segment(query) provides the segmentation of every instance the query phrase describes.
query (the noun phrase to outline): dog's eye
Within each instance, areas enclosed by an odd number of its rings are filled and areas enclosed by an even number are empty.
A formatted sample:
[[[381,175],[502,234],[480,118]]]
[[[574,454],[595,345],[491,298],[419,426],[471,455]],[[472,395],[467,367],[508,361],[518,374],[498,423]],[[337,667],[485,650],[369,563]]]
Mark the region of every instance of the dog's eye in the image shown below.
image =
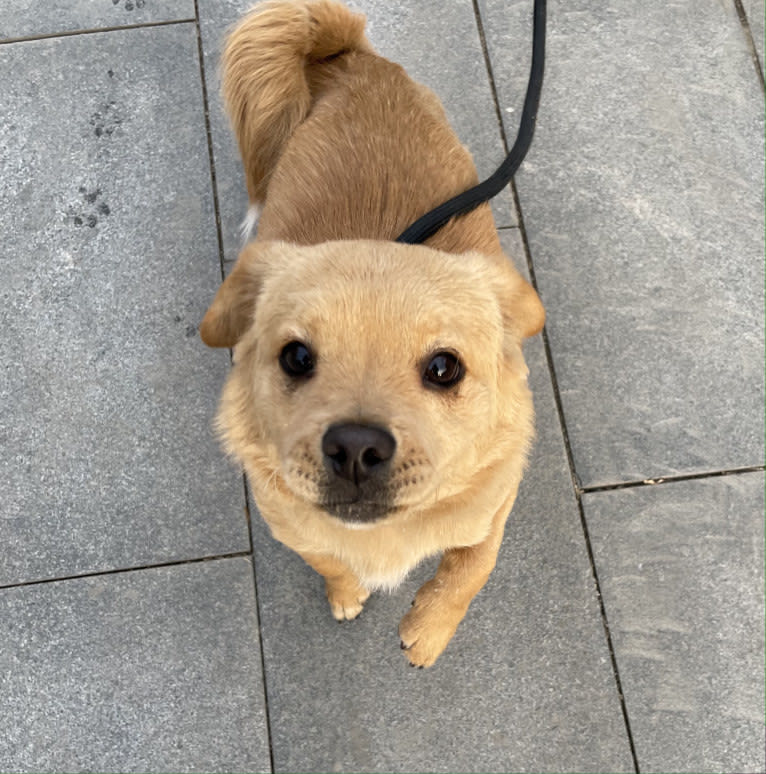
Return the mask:
[[[461,380],[464,374],[464,369],[461,362],[454,353],[443,351],[437,353],[430,357],[424,371],[423,377],[425,382],[432,385],[444,388],[448,388],[453,386]]]
[[[314,368],[314,358],[310,350],[306,345],[299,341],[292,341],[284,346],[279,356],[279,362],[282,369],[287,375],[294,378],[305,377],[311,374]]]

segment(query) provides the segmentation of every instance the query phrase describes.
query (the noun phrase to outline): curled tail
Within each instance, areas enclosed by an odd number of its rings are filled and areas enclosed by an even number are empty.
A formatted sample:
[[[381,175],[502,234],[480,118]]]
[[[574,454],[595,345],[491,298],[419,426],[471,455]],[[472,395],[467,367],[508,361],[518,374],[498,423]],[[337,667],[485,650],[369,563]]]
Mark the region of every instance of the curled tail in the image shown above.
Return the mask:
[[[312,60],[321,60],[350,50],[371,50],[364,34],[365,19],[334,0],[267,0],[242,19],[227,38],[223,56],[223,96],[242,156],[251,204],[263,201],[270,176],[286,141],[308,113],[311,105],[311,96],[305,69]]]

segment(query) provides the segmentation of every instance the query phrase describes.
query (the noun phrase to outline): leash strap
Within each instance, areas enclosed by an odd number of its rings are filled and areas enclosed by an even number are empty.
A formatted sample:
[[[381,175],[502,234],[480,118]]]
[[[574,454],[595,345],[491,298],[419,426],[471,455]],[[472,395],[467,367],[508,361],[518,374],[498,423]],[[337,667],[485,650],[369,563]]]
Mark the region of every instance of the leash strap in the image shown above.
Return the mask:
[[[544,72],[546,0],[534,0],[533,41],[530,75],[517,137],[515,142],[507,157],[490,177],[425,214],[406,229],[395,241],[401,243],[417,244],[422,243],[444,226],[452,217],[468,213],[497,194],[510,182],[523,160],[531,144],[539,104]]]

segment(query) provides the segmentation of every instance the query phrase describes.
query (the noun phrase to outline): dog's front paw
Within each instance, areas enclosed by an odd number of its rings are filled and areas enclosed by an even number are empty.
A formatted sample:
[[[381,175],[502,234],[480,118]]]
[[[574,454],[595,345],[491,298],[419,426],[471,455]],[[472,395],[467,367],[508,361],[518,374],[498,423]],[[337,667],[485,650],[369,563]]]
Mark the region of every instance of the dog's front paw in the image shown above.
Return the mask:
[[[370,595],[369,591],[358,584],[340,583],[335,583],[328,579],[326,583],[326,592],[333,616],[339,622],[356,618],[361,613],[364,604]]]
[[[435,581],[431,580],[422,586],[416,595],[412,608],[402,619],[399,626],[399,633],[401,644],[411,665],[421,667],[431,666],[449,643],[465,613],[465,609],[447,600]]]

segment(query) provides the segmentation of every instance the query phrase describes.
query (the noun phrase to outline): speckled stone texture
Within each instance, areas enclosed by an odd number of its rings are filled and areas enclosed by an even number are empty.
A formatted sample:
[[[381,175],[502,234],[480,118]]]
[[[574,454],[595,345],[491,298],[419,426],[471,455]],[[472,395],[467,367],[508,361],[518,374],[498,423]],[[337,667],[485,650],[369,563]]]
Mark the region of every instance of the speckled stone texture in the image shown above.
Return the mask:
[[[763,772],[766,768],[764,728],[764,473],[759,472],[585,495],[584,506],[619,669],[641,772]]]
[[[411,77],[433,89],[441,99],[453,128],[472,153],[481,178],[490,175],[505,157],[473,9],[470,2],[453,3],[447,7],[439,0],[407,0],[394,4],[377,0],[364,0],[349,5],[367,15],[367,35],[380,55],[404,65]],[[247,210],[247,196],[237,148],[223,110],[220,94],[220,57],[225,32],[253,3],[249,0],[208,0],[200,4],[200,19],[207,87],[210,101],[210,121],[220,207],[225,260],[235,260],[241,245],[239,231]],[[517,219],[509,188],[492,202],[493,213],[498,226],[516,225]]]
[[[33,585],[0,591],[0,673],[2,680],[0,700],[0,771],[47,772],[95,771],[100,772],[249,772],[270,770],[270,763],[251,565],[249,558],[237,558]]]
[[[201,343],[195,329],[220,279],[194,25],[176,25],[0,45],[0,124],[1,210],[0,349],[1,528],[0,585],[245,550],[249,549],[241,478],[225,461],[213,436],[212,421],[228,362],[227,352],[210,352]]]
[[[48,35],[52,34],[104,28],[116,28],[132,25],[194,19],[195,15],[194,0],[69,0],[63,3],[47,3],[36,0],[3,0],[0,15],[0,41],[4,40]]]
[[[707,0],[691,3],[576,0],[550,3],[546,78],[534,145],[518,176],[519,194],[539,287],[549,311],[548,331],[577,473],[583,486],[764,464],[763,359],[764,218],[763,93],[747,41],[733,4]],[[511,64],[531,45],[531,3],[479,0],[502,109],[516,106],[526,86],[526,73]]]
[[[82,0],[61,4],[0,0],[0,676],[0,771],[425,771],[635,772],[631,743],[641,772],[764,772],[763,471],[719,474],[763,461],[763,85],[734,0],[647,1],[550,0],[546,78],[535,141],[517,179],[524,227],[502,229],[503,248],[526,273],[525,237],[546,310],[553,375],[541,336],[525,344],[537,414],[538,437],[494,572],[434,669],[412,670],[398,647],[397,624],[437,561],[425,562],[393,594],[374,593],[360,619],[340,626],[331,618],[320,577],[274,540],[255,510],[249,531],[242,477],[217,446],[212,423],[230,356],[203,348],[195,330],[220,281],[220,258],[235,259],[246,202],[238,156],[218,98],[218,59],[223,32],[251,0]],[[502,156],[501,136],[474,12],[479,9],[506,135],[512,143],[527,81],[533,0],[361,1],[373,43],[437,92],[484,175]],[[763,0],[742,0],[752,38],[763,65]],[[621,482],[700,472],[703,478],[615,489]],[[494,207],[498,223],[516,224],[508,192]],[[573,458],[569,461],[558,408],[562,408]],[[614,664],[628,713],[623,717]]]

